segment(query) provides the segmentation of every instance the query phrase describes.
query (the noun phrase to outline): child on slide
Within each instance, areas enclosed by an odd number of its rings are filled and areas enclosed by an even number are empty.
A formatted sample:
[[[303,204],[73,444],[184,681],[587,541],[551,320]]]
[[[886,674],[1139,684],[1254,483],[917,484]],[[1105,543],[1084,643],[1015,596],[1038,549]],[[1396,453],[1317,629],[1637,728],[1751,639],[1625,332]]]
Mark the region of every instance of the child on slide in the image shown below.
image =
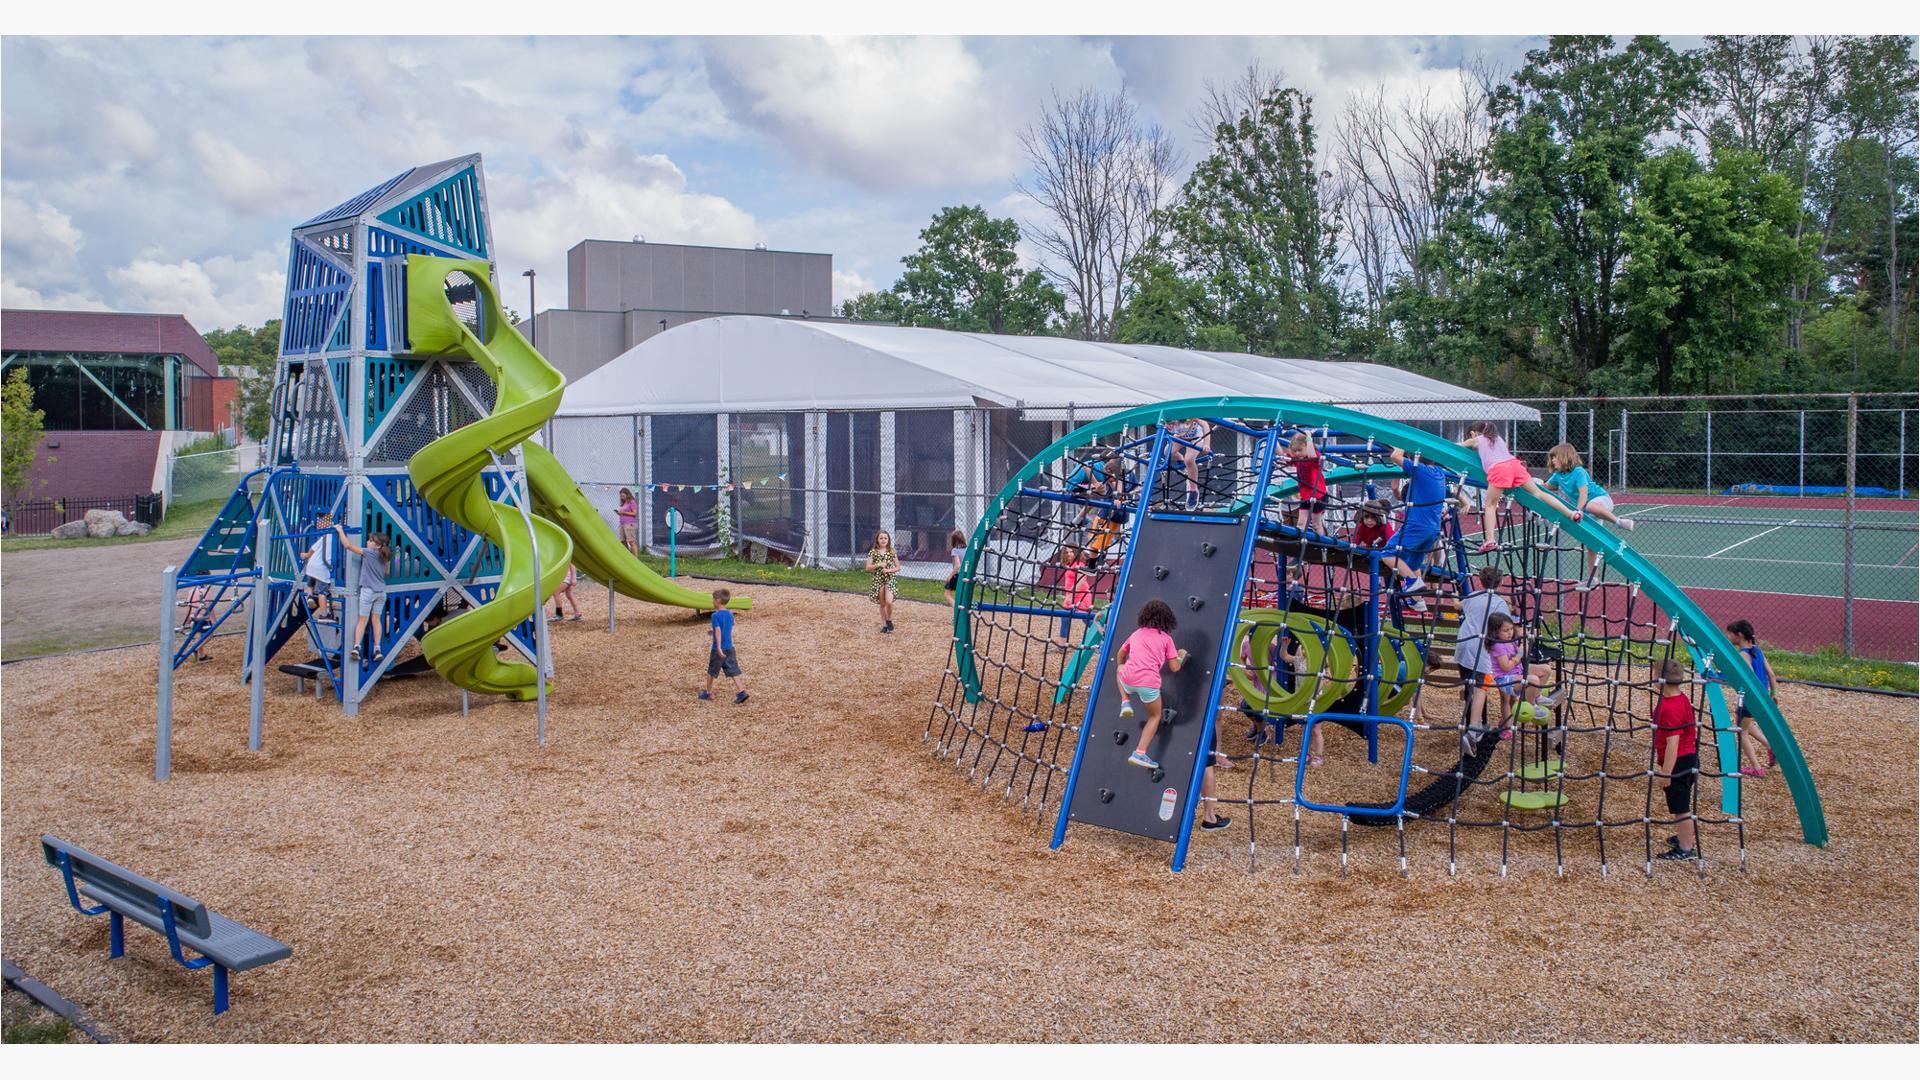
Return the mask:
[[[1496,424],[1490,421],[1478,421],[1468,427],[1468,437],[1459,443],[1477,450],[1486,476],[1488,491],[1483,505],[1484,539],[1477,552],[1482,554],[1491,553],[1499,548],[1499,506],[1509,491],[1523,488],[1575,521],[1581,520],[1582,514],[1569,508],[1534,479],[1526,467],[1509,449]]]
[[[1738,736],[1743,776],[1759,779],[1766,779],[1768,768],[1776,763],[1770,744],[1744,699],[1737,708]],[[1762,651],[1757,645],[1756,632],[1750,620],[1740,619],[1729,623],[1724,628],[1733,644],[1747,660],[1767,693],[1773,693],[1771,668]],[[1764,750],[1766,757],[1765,765],[1761,764],[1760,755]]]
[[[1547,482],[1577,514],[1587,514],[1627,531],[1633,530],[1637,524],[1631,519],[1617,515],[1610,497],[1590,476],[1577,449],[1564,441],[1549,450],[1548,461],[1550,472]],[[1600,552],[1591,555],[1588,577],[1576,586],[1577,591],[1587,591],[1601,584]]]

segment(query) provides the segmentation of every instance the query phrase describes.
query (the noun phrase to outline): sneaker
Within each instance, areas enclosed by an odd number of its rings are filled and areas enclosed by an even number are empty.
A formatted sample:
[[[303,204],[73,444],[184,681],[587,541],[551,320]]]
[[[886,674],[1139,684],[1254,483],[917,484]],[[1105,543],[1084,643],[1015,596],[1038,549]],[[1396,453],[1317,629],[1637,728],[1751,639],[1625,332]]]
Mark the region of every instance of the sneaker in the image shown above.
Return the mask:
[[[1224,753],[1215,750],[1214,755],[1214,766],[1223,770],[1231,770],[1234,766],[1231,758]]]
[[[1657,861],[1667,861],[1674,862],[1699,860],[1700,856],[1696,849],[1680,849],[1677,845],[1665,852],[1655,857]]]
[[[582,620],[582,616],[577,613],[569,617],[567,621],[577,622]]]
[[[1231,818],[1225,816],[1221,816],[1209,821],[1203,820],[1200,824],[1200,828],[1205,831],[1218,831],[1227,828],[1231,823]]]
[[[880,633],[893,633],[893,626],[889,623],[881,628]]]
[[[1484,542],[1476,549],[1476,553],[1481,554],[1487,554],[1497,551],[1500,545],[1497,540],[1489,540]]]
[[[1628,518],[1619,518],[1618,523],[1619,527],[1629,532],[1637,528],[1637,523],[1634,519]]]
[[[1503,728],[1500,732],[1500,739],[1503,741],[1511,741],[1513,737],[1513,729],[1509,728]]]
[[[1132,752],[1127,760],[1128,764],[1150,769],[1159,769],[1159,763],[1140,750],[1136,749]]]
[[[1740,775],[1758,779],[1765,779],[1767,775],[1766,771],[1756,767],[1748,766],[1740,769]]]
[[[1430,592],[1432,586],[1423,579],[1415,579],[1409,584],[1400,584],[1397,589],[1400,595],[1409,597]]]
[[[1407,610],[1420,613],[1424,613],[1429,609],[1424,601],[1416,597],[1406,600],[1404,605]]]
[[[1046,722],[1040,721],[1035,721],[1026,725],[1023,730],[1028,733],[1038,733],[1048,730],[1048,726]]]
[[[1668,850],[1679,850],[1680,844],[1677,835],[1666,837],[1666,846]]]
[[[1132,702],[1130,698],[1124,698],[1119,710],[1119,717],[1123,719],[1131,719],[1134,715],[1134,710]]]
[[[1200,499],[1198,491],[1189,491],[1186,496],[1185,505],[1186,510],[1190,512],[1197,511],[1200,505]]]
[[[349,660],[358,663],[361,659],[361,652],[359,648],[355,647],[350,650],[349,655]]]
[[[736,704],[745,703],[749,698],[748,692],[744,691],[740,691],[735,695],[734,702]]]
[[[707,691],[700,691],[697,696],[697,700],[712,700],[712,694]]]

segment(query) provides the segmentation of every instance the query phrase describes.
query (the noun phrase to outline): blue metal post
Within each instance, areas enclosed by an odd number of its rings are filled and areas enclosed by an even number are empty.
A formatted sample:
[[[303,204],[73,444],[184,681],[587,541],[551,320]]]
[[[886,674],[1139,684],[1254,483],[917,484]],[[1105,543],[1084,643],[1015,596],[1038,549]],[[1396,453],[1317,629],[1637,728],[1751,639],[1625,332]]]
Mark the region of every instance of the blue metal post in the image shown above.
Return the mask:
[[[1123,640],[1118,623],[1140,532],[1148,515],[1147,510],[1158,473],[1157,466],[1164,451],[1166,437],[1164,421],[1158,421],[1150,459],[1156,467],[1149,468],[1136,502],[1126,555],[1116,580],[1115,593],[1109,605],[1110,616],[1108,632],[1105,637],[1078,735],[1073,759],[1066,782],[1050,848],[1056,849],[1064,843],[1072,801],[1090,733],[1095,708],[1098,703],[1109,659],[1116,650],[1116,643]]]
[[[124,956],[124,918],[120,912],[110,912],[110,958],[118,958]]]
[[[1184,868],[1205,769],[1210,765],[1217,714],[1229,669],[1235,658],[1233,646],[1236,635],[1239,608],[1246,590],[1263,507],[1260,499],[1248,511],[1234,586],[1228,599],[1230,619],[1222,641],[1204,713],[1199,745],[1204,752],[1196,755],[1193,774],[1190,779],[1171,869],[1177,873]],[[1279,431],[1277,427],[1268,430],[1254,492],[1266,492],[1277,454]]]
[[[1379,616],[1380,586],[1379,557],[1376,553],[1369,559],[1369,600],[1365,623],[1365,639],[1361,644],[1364,665],[1362,677],[1366,680],[1366,713],[1378,716],[1378,671],[1381,661],[1379,649],[1380,621]],[[1378,724],[1369,724],[1367,728],[1368,756],[1370,765],[1378,763]]]
[[[228,970],[225,966],[216,964],[214,968],[214,1013],[217,1015],[229,1010],[229,995]]]
[[[163,572],[159,642],[159,659],[156,727],[155,780],[164,782],[170,779],[174,656],[174,609],[176,601],[178,567],[170,565]]]

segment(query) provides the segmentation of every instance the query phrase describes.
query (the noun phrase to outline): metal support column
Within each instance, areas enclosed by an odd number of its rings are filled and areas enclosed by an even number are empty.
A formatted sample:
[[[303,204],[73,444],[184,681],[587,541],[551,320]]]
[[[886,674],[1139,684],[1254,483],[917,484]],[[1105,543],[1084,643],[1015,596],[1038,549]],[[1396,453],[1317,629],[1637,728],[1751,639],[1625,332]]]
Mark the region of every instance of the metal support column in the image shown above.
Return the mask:
[[[1621,411],[1619,428],[1620,436],[1620,455],[1619,488],[1623,491],[1628,490],[1628,424],[1629,410],[1623,407]]]
[[[163,572],[158,659],[159,657],[156,727],[155,776],[157,781],[169,781],[171,768],[171,740],[173,696],[174,610],[178,576],[178,565],[168,565]]]
[[[263,507],[257,527],[255,541],[255,579],[249,600],[248,647],[248,667],[251,673],[248,737],[249,751],[261,750],[268,617],[270,608],[267,602],[272,536],[271,514]],[[264,490],[262,496],[264,501],[267,494]]]
[[[1567,443],[1567,427],[1568,405],[1566,399],[1561,399],[1558,404],[1557,414],[1558,424],[1558,443]]]

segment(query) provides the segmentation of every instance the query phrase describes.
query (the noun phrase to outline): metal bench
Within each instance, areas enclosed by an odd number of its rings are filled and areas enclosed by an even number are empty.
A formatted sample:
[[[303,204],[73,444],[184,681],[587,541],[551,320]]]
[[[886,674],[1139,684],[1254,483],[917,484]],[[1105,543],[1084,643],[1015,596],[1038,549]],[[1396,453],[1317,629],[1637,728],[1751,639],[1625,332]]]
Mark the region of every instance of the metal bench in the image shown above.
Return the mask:
[[[110,958],[124,955],[124,921],[129,918],[166,938],[173,958],[186,969],[214,968],[214,1014],[229,1009],[229,973],[257,968],[291,956],[291,947],[208,910],[202,902],[152,881],[67,842],[43,834],[41,841],[45,862],[60,872],[71,905],[85,916],[110,915]],[[188,960],[184,950],[200,953],[199,959]],[[83,904],[83,897],[96,906]]]

